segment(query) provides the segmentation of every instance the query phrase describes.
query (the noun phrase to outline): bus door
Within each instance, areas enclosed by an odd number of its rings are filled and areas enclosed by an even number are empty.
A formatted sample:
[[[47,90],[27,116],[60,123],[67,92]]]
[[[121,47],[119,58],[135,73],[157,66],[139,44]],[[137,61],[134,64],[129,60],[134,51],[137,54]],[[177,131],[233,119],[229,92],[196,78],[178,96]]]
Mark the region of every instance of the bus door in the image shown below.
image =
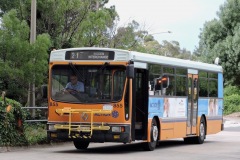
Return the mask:
[[[132,140],[146,140],[147,138],[147,132],[148,112],[148,80],[147,76],[148,72],[146,69],[135,69],[135,75],[133,81],[133,98],[132,123]]]
[[[187,135],[192,135],[196,134],[197,117],[198,105],[197,101],[198,97],[198,75],[196,70],[192,70],[196,72],[194,73],[196,74],[188,73],[188,98],[187,121]]]

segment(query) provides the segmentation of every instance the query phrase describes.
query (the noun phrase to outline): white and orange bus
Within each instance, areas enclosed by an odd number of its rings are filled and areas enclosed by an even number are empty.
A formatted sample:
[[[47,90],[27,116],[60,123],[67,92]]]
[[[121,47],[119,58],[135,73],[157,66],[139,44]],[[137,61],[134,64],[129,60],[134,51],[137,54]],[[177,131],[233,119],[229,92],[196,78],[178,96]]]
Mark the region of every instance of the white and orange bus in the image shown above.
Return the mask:
[[[48,115],[47,132],[49,140],[72,140],[77,149],[87,149],[90,142],[115,142],[130,143],[136,141],[142,141],[143,145],[146,150],[154,150],[158,141],[177,138],[183,138],[186,143],[196,143],[200,144],[204,142],[206,135],[220,132],[223,128],[223,72],[221,66],[214,64],[210,64],[155,55],[124,50],[104,48],[71,48],[69,49],[56,50],[51,52],[49,65],[48,110]],[[70,78],[73,74],[77,76],[78,81],[82,83],[84,87],[83,91],[78,91],[71,93],[66,92],[66,84],[70,82]]]

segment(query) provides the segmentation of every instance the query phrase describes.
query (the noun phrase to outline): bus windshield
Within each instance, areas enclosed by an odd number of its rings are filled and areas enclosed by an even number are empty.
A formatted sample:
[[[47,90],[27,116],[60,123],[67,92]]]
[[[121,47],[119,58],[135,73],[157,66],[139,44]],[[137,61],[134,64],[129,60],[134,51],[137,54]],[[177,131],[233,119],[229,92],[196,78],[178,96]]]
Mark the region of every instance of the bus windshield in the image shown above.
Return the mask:
[[[124,66],[120,66],[100,65],[76,65],[71,64],[67,65],[54,65],[51,72],[51,96],[53,100],[58,101],[73,103],[103,103],[116,101],[120,101],[122,98],[125,83],[126,75],[126,70]]]

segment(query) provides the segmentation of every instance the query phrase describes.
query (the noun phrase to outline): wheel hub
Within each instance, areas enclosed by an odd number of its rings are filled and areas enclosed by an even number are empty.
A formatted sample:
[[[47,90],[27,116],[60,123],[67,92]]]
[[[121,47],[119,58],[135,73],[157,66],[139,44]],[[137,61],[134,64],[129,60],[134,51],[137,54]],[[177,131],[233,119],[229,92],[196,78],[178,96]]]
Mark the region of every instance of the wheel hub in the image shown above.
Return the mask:
[[[157,126],[153,126],[153,134],[152,132],[153,135],[152,136],[154,141],[157,141],[158,134],[158,130]]]
[[[204,138],[205,131],[203,123],[201,123],[200,126],[200,137],[203,138]]]

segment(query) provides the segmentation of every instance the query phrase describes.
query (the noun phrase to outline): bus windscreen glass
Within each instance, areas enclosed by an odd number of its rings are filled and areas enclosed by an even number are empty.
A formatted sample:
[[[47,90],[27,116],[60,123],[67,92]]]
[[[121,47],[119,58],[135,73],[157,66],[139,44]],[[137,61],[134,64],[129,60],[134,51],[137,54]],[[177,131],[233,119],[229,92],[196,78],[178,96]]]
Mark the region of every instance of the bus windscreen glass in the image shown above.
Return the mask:
[[[79,103],[95,103],[120,101],[122,98],[126,76],[126,71],[125,67],[121,66],[95,65],[84,65],[86,66],[80,65],[56,65],[52,67],[51,86],[51,96],[53,100],[57,101]],[[76,78],[79,83],[71,82]],[[72,90],[77,90],[73,93]],[[80,85],[80,87],[76,86]],[[71,89],[71,91],[68,90]]]

